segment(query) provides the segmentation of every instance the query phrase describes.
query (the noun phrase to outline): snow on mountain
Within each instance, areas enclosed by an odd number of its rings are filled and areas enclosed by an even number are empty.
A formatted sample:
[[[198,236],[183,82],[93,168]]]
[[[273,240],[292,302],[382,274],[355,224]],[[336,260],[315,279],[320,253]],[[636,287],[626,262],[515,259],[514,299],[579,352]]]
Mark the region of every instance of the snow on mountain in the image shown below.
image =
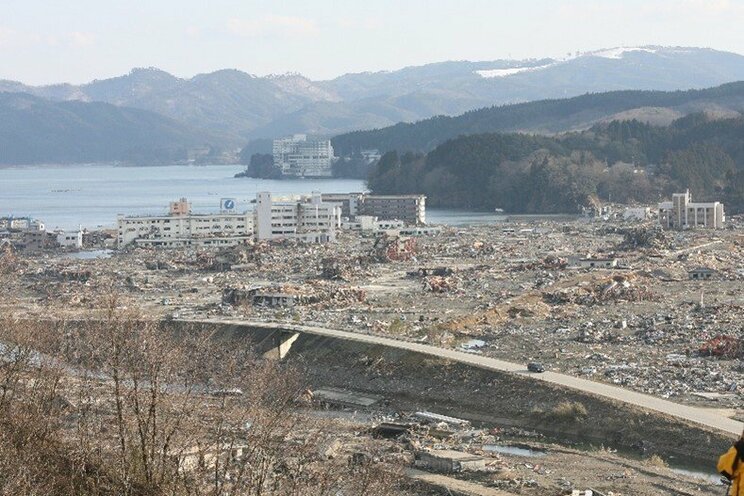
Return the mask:
[[[601,50],[587,53],[583,56],[591,56],[612,59],[622,59],[626,53],[637,52],[657,53],[658,50],[654,48],[642,47],[616,47],[614,48]]]
[[[485,78],[501,78],[525,72],[531,72],[551,67],[557,64],[558,62],[539,66],[525,67],[520,67],[501,69],[479,70],[473,71],[477,74]]]

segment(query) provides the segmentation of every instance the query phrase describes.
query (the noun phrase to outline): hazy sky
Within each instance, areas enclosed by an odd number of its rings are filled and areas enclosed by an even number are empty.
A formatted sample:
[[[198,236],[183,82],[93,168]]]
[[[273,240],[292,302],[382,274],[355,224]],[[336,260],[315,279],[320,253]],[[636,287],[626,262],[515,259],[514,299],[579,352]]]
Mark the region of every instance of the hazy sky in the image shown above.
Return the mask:
[[[35,84],[66,81],[76,83],[124,74],[134,67],[156,66],[182,77],[223,68],[236,68],[258,75],[298,71],[314,79],[326,79],[348,72],[389,69],[444,60],[488,60],[502,58],[562,57],[569,52],[645,44],[706,47],[744,53],[744,0],[363,0],[274,0],[0,0],[0,77]]]

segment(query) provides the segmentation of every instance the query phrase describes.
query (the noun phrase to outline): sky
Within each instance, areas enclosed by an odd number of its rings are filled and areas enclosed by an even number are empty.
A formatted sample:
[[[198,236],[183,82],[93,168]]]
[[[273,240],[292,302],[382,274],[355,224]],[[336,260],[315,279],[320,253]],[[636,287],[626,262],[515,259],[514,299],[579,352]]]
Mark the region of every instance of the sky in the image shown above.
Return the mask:
[[[744,54],[744,0],[323,0],[0,0],[0,78],[37,85],[64,82],[79,83],[125,74],[135,67],[157,67],[181,77],[232,67],[257,75],[297,72],[316,80],[333,78],[344,73],[385,70],[448,60],[482,60],[563,57],[574,53],[621,46],[657,45],[707,47]]]

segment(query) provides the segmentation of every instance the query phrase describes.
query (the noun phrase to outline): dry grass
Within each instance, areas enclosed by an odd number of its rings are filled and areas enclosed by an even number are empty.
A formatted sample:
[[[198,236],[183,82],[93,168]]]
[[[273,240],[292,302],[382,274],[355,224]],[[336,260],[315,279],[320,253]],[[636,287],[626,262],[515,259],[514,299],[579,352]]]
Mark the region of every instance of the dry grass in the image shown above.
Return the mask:
[[[653,467],[662,468],[668,468],[667,462],[658,455],[654,454],[648,458],[644,462],[645,464]]]
[[[588,417],[588,412],[586,408],[582,403],[574,401],[564,401],[552,408],[547,414],[551,419],[558,422],[573,423],[581,422]]]

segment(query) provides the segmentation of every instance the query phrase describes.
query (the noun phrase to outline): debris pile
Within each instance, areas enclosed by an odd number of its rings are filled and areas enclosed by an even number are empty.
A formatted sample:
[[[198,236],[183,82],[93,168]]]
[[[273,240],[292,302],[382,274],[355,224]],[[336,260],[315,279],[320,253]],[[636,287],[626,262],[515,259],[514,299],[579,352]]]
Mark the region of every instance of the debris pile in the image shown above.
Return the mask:
[[[637,302],[642,301],[654,301],[657,297],[649,288],[633,284],[630,278],[618,275],[594,285],[577,286],[544,293],[544,298],[547,303],[558,305],[570,303],[589,306],[610,302],[623,301]]]
[[[326,257],[321,260],[320,268],[321,268],[320,278],[328,280],[349,282],[356,277],[361,277],[370,274],[366,268],[367,264],[363,257]]]
[[[222,298],[221,300],[223,304],[233,305],[237,306],[246,303],[250,303],[252,300],[252,296],[249,290],[238,288],[224,288],[222,294]]]
[[[341,230],[335,243],[316,245],[290,241],[254,243],[230,248],[180,249],[134,248],[96,260],[53,252],[34,256],[20,252],[8,257],[0,246],[0,264],[20,266],[17,277],[3,277],[6,293],[21,295],[28,310],[45,316],[56,303],[58,311],[74,313],[112,287],[152,317],[208,319],[225,316],[271,321],[308,322],[333,329],[384,334],[454,348],[477,337],[489,345],[476,350],[488,356],[524,363],[549,360],[555,370],[617,382],[635,390],[666,396],[681,396],[680,401],[698,404],[715,400],[720,407],[734,407],[740,396],[729,397],[730,383],[744,383],[744,367],[740,367],[733,340],[715,336],[740,337],[744,301],[740,287],[744,272],[744,238],[738,230],[661,231],[651,226],[635,227],[610,221],[513,220],[502,229],[489,225],[444,229],[439,237],[368,236]],[[623,265],[610,271],[568,270],[567,262],[593,253],[598,259],[612,256],[621,244],[628,249],[622,253]],[[714,268],[720,276],[708,282],[689,279],[689,271],[699,266]],[[726,398],[702,399],[692,393],[719,393]]]
[[[627,228],[619,231],[624,236],[623,240],[617,248],[619,250],[628,251],[640,249],[669,250],[672,246],[672,240],[669,234],[658,225],[648,226],[642,226]]]
[[[457,290],[459,281],[457,278],[453,277],[437,276],[431,276],[425,277],[423,281],[423,287],[425,291],[437,293],[445,293],[455,291]]]
[[[339,286],[315,282],[304,285],[276,285],[246,288],[237,288],[231,287],[223,289],[222,296],[222,303],[235,306],[245,304],[251,304],[259,306],[282,307],[300,305],[312,305],[333,303],[334,306],[362,303],[366,300],[366,293],[365,289],[348,286]]]
[[[417,249],[416,238],[408,238],[392,235],[385,234],[377,238],[373,246],[371,254],[372,258],[378,262],[405,261],[411,260],[415,257]]]
[[[568,265],[568,261],[564,258],[553,255],[549,255],[539,261],[535,261],[523,262],[517,265],[512,269],[515,271],[522,271],[542,269],[545,270],[558,270],[566,268]]]
[[[67,269],[47,268],[43,274],[46,277],[64,281],[86,282],[92,277],[92,272],[87,269],[83,269],[71,268]]]
[[[725,359],[732,359],[741,358],[744,350],[742,340],[728,335],[718,335],[703,344],[698,351],[701,356],[710,356]]]
[[[19,258],[15,254],[11,244],[7,244],[2,248],[0,250],[0,274],[14,272],[27,265],[26,263],[22,263]]]
[[[167,262],[158,260],[145,260],[145,266],[147,270],[174,270],[175,268],[173,265]]]
[[[361,288],[356,288],[348,286],[336,286],[327,290],[327,299],[332,301],[336,304],[346,304],[363,303],[366,299],[366,291]]]
[[[591,322],[587,322],[580,327],[578,335],[576,339],[578,342],[585,343],[603,343],[611,341],[614,339],[613,333],[608,329],[598,327]]]
[[[454,274],[454,270],[448,267],[420,267],[418,270],[406,272],[408,277],[427,277],[432,276],[445,277],[450,276]]]

